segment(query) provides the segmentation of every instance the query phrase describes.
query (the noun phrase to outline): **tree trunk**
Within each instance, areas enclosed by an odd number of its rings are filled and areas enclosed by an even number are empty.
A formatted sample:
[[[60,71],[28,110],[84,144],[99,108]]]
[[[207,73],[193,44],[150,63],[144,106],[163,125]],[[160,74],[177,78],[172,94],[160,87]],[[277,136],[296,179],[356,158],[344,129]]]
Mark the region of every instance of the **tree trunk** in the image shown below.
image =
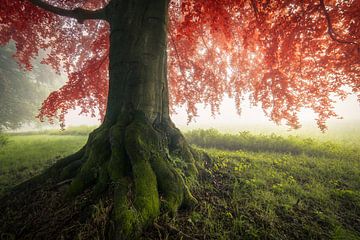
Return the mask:
[[[110,188],[114,191],[114,207],[112,211],[112,218],[115,224],[110,230],[111,239],[133,239],[138,237],[144,228],[150,224],[160,213],[160,209],[174,214],[182,206],[190,206],[197,201],[192,197],[182,176],[175,167],[175,162],[181,163],[181,169],[185,176],[194,177],[197,173],[192,152],[179,130],[174,126],[169,116],[167,74],[166,66],[167,62],[167,44],[168,0],[112,0],[106,8],[106,12],[111,29],[110,38],[110,81],[106,116],[102,125],[90,134],[87,144],[77,153],[58,162],[38,179],[51,175],[56,178],[58,182],[68,179],[73,179],[67,191],[67,197],[73,197],[81,193],[86,189],[92,189],[93,195],[97,197]]]
[[[162,122],[169,119],[168,112],[166,66],[167,24],[167,0],[151,0],[119,1],[115,0],[109,3],[107,13],[111,28],[110,39],[110,81],[107,110],[105,122],[112,124],[118,120],[119,116],[137,111],[142,112],[151,123],[158,122]]]

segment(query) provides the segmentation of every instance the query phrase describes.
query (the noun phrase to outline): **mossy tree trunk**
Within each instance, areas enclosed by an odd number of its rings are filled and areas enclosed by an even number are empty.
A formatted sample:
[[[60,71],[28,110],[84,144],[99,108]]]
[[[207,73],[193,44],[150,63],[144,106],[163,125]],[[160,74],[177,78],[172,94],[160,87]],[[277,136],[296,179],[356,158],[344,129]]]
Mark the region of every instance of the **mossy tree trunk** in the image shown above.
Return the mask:
[[[181,133],[174,125],[169,116],[169,109],[167,77],[167,44],[168,0],[112,0],[106,8],[106,14],[111,27],[110,40],[110,78],[107,110],[104,122],[100,127],[90,134],[88,141],[84,148],[74,155],[64,159],[51,168],[48,172],[60,173],[58,180],[73,179],[67,191],[68,197],[75,196],[92,187],[95,196],[99,196],[111,186],[114,191],[114,207],[112,215],[115,225],[111,231],[112,239],[134,239],[141,233],[142,229],[148,225],[159,215],[161,210],[173,213],[177,211],[179,207],[192,205],[196,201],[191,195],[181,174],[194,177],[197,173],[192,152]],[[182,172],[175,168],[173,163],[174,158],[181,159],[183,168]]]

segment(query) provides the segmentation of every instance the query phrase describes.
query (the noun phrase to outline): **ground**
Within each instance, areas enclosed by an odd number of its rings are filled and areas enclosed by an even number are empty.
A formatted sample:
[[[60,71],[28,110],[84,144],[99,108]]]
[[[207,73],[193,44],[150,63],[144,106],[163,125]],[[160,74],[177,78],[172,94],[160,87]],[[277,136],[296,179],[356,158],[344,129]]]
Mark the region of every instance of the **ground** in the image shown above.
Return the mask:
[[[193,183],[192,192],[199,202],[193,211],[181,211],[174,216],[164,215],[157,219],[143,234],[142,239],[360,239],[360,148],[358,141],[346,144],[333,142],[326,142],[302,137],[284,137],[277,135],[256,135],[246,132],[236,135],[226,135],[213,131],[197,131],[186,133],[187,140],[206,150],[211,158],[205,161],[205,169],[201,171],[197,182]],[[101,200],[94,201],[90,196],[90,192],[85,192],[77,197],[71,205],[65,205],[60,199],[66,188],[66,182],[54,187],[45,188],[35,194],[25,193],[17,199],[11,199],[11,203],[21,210],[0,216],[0,231],[4,239],[13,239],[12,231],[3,232],[4,226],[23,235],[22,239],[43,238],[50,235],[70,239],[75,236],[79,239],[101,239],[110,223],[108,215],[112,207],[111,189]],[[55,132],[44,132],[40,134],[21,134],[10,136],[8,144],[0,149],[0,195],[4,195],[13,186],[37,173],[61,157],[75,151],[83,145],[86,140],[86,130],[71,129],[59,134]],[[25,207],[30,197],[34,200],[31,208]],[[48,200],[47,207],[42,206],[44,198]],[[4,210],[4,201],[0,205],[0,209]]]

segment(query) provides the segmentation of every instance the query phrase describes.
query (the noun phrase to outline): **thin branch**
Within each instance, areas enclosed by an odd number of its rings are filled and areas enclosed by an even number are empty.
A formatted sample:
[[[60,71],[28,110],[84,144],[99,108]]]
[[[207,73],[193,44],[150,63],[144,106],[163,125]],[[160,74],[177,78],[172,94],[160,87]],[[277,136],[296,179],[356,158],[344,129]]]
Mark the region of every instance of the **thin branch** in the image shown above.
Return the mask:
[[[358,45],[356,42],[344,40],[339,38],[337,33],[335,32],[333,27],[332,24],[330,16],[328,12],[324,3],[324,0],[320,0],[320,6],[325,16],[327,22],[328,32],[329,36],[335,41],[339,43],[346,44],[351,44]]]
[[[58,15],[72,18],[77,19],[78,23],[82,23],[86,20],[95,19],[103,20],[106,20],[105,8],[93,11],[79,8],[76,8],[72,10],[69,10],[50,5],[50,4],[46,3],[41,0],[29,0],[32,4],[45,10],[53,13]]]

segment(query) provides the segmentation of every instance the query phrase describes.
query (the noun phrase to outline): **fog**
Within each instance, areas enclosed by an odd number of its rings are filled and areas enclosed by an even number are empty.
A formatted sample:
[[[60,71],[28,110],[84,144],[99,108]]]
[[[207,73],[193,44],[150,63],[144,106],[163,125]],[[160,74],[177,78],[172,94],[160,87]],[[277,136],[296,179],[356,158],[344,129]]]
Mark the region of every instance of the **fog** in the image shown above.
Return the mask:
[[[179,128],[187,130],[199,128],[216,128],[222,131],[229,132],[234,132],[246,130],[258,132],[269,131],[273,132],[290,131],[289,127],[284,123],[280,125],[277,125],[266,117],[261,107],[251,107],[249,102],[243,102],[241,116],[237,113],[233,99],[225,98],[220,108],[220,114],[212,115],[209,108],[204,108],[204,105],[198,104],[198,117],[189,123],[187,121],[187,116],[185,108],[176,108],[177,113],[172,115],[172,119]],[[349,125],[349,124],[356,128],[360,128],[360,115],[360,105],[355,95],[348,97],[344,102],[338,102],[335,106],[335,111],[344,119],[339,119],[333,118],[328,121],[328,125],[329,131],[336,129],[340,126]],[[298,130],[292,130],[293,133],[312,130],[320,134],[320,130],[316,127],[316,116],[310,109],[303,109],[299,114],[300,123],[304,126]],[[83,116],[79,116],[79,111],[76,110],[69,113],[66,117],[66,126],[89,125],[98,125],[100,122],[95,118]]]

